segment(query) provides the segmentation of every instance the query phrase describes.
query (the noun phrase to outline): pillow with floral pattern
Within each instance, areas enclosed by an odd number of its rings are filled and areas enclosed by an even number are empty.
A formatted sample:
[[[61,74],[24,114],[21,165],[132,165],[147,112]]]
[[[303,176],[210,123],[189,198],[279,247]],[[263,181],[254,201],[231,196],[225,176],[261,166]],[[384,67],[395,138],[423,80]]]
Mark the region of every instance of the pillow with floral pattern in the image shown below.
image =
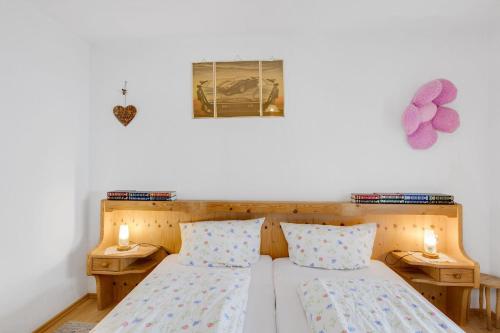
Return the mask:
[[[251,220],[213,221],[207,221],[191,223],[180,223],[182,246],[178,257],[181,264],[193,266],[198,266],[219,267],[223,266],[232,267],[247,267],[259,260],[260,254],[260,243],[261,227],[265,218]]]
[[[282,221],[281,225],[286,239],[288,243],[288,248],[290,260],[298,265],[316,268],[347,270],[359,269],[369,265],[372,253],[376,230],[376,223],[353,225],[355,226],[337,226],[306,224],[284,223]]]

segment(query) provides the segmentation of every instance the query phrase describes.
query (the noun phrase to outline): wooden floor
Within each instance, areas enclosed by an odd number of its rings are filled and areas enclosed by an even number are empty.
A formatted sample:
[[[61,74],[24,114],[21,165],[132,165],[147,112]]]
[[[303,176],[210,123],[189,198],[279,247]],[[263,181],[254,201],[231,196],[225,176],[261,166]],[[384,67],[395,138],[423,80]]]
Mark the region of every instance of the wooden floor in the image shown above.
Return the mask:
[[[52,325],[40,332],[46,333],[50,333],[55,332],[56,329],[63,324],[70,321],[75,321],[92,323],[96,323],[103,319],[112,309],[112,306],[104,310],[97,310],[97,301],[95,297],[90,297],[83,302],[77,306],[71,311],[52,324]]]
[[[63,317],[45,330],[44,333],[50,333],[55,332],[56,329],[64,323],[68,321],[75,321],[96,323],[103,319],[108,312],[113,308],[111,307],[101,311],[97,310],[96,298],[89,298],[79,305],[72,311]],[[486,329],[486,323],[485,319],[479,319],[477,311],[472,311],[468,325],[463,329],[468,333],[479,333],[488,332],[493,333],[498,332],[500,333],[500,329],[493,328],[493,332]]]

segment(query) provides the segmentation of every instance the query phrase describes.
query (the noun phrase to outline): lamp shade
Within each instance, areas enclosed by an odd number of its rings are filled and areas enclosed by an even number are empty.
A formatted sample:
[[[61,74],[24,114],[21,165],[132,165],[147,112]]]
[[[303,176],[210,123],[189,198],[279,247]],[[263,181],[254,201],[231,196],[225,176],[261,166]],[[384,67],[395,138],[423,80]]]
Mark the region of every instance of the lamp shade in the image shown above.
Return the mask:
[[[129,228],[127,224],[121,224],[119,230],[119,236],[118,243],[119,247],[128,247],[129,245]]]
[[[425,229],[424,232],[424,254],[435,255],[437,255],[437,236],[432,229]]]

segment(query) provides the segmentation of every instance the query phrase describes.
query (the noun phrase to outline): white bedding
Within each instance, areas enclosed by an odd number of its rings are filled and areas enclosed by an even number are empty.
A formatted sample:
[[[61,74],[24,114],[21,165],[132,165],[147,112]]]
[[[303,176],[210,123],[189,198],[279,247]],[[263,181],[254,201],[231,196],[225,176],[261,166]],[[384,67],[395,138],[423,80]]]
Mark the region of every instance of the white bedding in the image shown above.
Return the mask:
[[[301,300],[311,331],[315,333],[358,332],[387,333],[418,332],[453,333],[464,333],[461,329],[448,318],[407,285],[397,281],[366,278],[342,279],[314,279],[301,283],[298,289],[298,295]]]
[[[277,308],[276,317],[278,333],[300,333],[313,332],[308,324],[306,316],[297,292],[297,289],[302,282],[315,279],[315,278],[333,280],[340,280],[366,278],[377,280],[386,280],[406,286],[423,302],[439,314],[439,310],[412,289],[405,281],[384,264],[379,261],[372,261],[369,267],[357,270],[345,270],[347,271],[309,268],[293,264],[288,258],[281,258],[273,261],[273,270]],[[453,328],[453,332],[462,332],[451,320],[445,318],[447,326]]]
[[[247,269],[243,268],[235,269],[223,268],[191,267],[178,264],[178,255],[170,255],[94,328],[93,333],[110,332],[140,332],[146,329],[152,332],[239,332],[247,333],[256,332],[270,333],[275,331],[274,294],[272,278],[272,262],[269,256],[261,256],[258,262]],[[180,300],[189,299],[200,293],[195,292],[200,288],[204,291],[203,296],[207,306],[201,306],[198,297],[191,300],[193,305],[188,308]],[[187,291],[175,300],[175,293],[181,293],[183,289]],[[246,304],[246,314],[238,310]],[[203,313],[203,322],[195,318]],[[166,289],[170,285],[179,291]],[[231,288],[223,288],[224,284],[234,286]],[[157,283],[162,280],[172,282],[166,283]],[[216,319],[218,311],[220,315],[220,320]],[[225,297],[218,297],[219,292]],[[243,294],[241,290],[249,290]],[[178,327],[174,330],[171,326]],[[173,319],[180,317],[177,321]]]

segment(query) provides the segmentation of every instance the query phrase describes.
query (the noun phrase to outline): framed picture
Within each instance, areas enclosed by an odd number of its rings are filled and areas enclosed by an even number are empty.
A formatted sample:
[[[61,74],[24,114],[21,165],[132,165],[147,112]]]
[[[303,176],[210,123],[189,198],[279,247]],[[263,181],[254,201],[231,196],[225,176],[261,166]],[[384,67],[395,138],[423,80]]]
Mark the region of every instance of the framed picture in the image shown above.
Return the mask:
[[[211,62],[193,63],[193,118],[257,117],[284,117],[284,97],[283,60],[274,60],[272,61],[245,61],[223,62]]]

